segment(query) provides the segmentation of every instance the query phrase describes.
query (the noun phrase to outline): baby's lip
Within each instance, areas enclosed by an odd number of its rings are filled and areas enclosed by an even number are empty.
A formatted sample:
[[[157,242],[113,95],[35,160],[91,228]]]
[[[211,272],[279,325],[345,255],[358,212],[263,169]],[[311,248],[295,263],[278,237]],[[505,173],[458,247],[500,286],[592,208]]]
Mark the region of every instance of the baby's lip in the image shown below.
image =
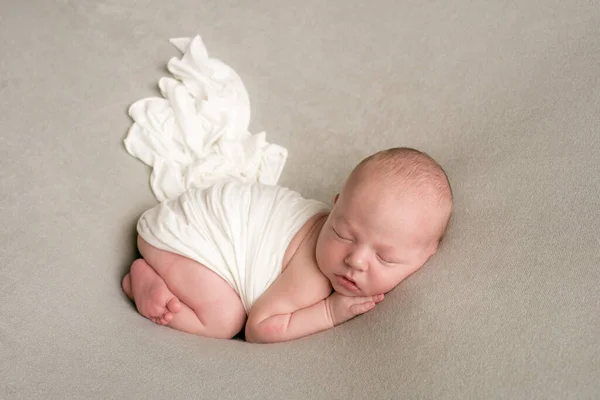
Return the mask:
[[[358,286],[355,281],[351,278],[345,275],[336,275],[338,274],[334,275],[337,277],[339,283],[343,286],[352,291],[357,292],[360,290]]]

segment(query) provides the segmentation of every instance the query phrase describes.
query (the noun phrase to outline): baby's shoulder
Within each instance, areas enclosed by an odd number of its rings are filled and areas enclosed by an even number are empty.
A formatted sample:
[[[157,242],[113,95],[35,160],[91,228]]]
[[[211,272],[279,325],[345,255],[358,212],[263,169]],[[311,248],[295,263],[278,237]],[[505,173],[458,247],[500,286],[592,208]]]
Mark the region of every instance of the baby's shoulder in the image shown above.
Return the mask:
[[[319,212],[307,220],[294,236],[286,249],[283,260],[282,270],[285,270],[291,263],[312,264],[317,265],[316,260],[315,251],[319,234],[327,217],[328,213],[326,212]]]

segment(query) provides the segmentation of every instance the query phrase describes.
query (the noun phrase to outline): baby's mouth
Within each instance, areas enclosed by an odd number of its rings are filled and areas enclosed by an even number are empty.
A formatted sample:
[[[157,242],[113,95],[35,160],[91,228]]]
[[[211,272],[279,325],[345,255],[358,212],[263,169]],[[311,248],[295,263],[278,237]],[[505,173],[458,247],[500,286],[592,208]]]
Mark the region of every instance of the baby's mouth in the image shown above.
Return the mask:
[[[335,277],[338,283],[345,288],[354,292],[358,292],[359,290],[358,286],[355,281],[345,276],[335,274]]]
[[[352,278],[345,276],[343,276],[345,279],[356,285],[356,283]]]

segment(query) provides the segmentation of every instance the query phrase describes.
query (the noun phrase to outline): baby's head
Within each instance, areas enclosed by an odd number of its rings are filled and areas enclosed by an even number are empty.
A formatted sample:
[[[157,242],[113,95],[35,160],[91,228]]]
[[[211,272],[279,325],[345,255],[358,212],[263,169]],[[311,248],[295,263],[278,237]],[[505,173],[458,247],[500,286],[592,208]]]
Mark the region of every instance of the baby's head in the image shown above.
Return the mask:
[[[347,179],[341,192],[335,196],[333,208],[319,235],[316,251],[317,262],[323,274],[328,277],[336,291],[347,296],[366,296],[386,293],[419,268],[435,253],[448,225],[453,207],[452,191],[446,174],[438,163],[425,153],[410,148],[395,148],[376,153],[358,164]]]

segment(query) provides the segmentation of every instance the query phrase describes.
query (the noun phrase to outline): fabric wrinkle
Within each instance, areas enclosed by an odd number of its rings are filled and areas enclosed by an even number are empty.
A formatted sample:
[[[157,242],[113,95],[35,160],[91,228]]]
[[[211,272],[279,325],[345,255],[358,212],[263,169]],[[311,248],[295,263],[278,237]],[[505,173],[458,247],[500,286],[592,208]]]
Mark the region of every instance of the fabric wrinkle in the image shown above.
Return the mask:
[[[150,186],[158,201],[162,201],[175,198],[188,189],[199,187],[206,188],[215,183],[231,180],[246,182],[259,182],[275,186],[287,159],[287,149],[267,141],[265,132],[253,134],[248,131],[250,119],[250,105],[248,93],[239,75],[225,63],[209,56],[200,36],[190,38],[177,38],[170,41],[182,54],[180,58],[174,57],[168,61],[167,68],[172,76],[159,78],[158,84],[162,97],[149,97],[137,101],[130,106],[129,113],[133,122],[124,141],[126,150],[132,155],[152,167]]]

